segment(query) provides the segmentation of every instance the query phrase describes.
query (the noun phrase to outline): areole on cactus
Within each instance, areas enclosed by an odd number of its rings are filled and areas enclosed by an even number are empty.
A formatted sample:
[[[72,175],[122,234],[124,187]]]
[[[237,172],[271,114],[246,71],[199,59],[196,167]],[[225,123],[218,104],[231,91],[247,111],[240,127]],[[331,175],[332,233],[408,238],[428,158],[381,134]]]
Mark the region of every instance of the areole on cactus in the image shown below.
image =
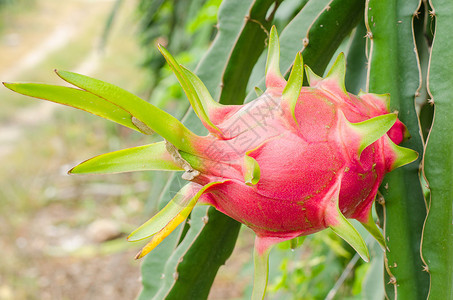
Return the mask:
[[[5,83],[6,87],[19,93],[75,107],[95,114],[145,134],[158,133],[165,141],[97,156],[74,167],[69,173],[111,173],[150,170],[184,171],[183,178],[189,181],[163,209],[129,236],[130,241],[152,238],[136,257],[141,258],[152,250],[181,223],[187,218],[196,204],[207,204],[251,228],[256,233],[255,250],[255,273],[253,299],[261,299],[266,290],[269,249],[274,244],[329,228],[351,245],[365,261],[370,256],[363,239],[347,219],[357,219],[385,248],[385,242],[371,215],[371,208],[385,173],[417,159],[416,151],[396,146],[409,135],[405,127],[389,109],[389,96],[361,93],[357,96],[348,93],[344,87],[345,67],[344,55],[340,54],[325,79],[315,75],[308,67],[304,68],[310,86],[302,87],[304,70],[301,53],[297,54],[287,82],[281,74],[279,68],[279,45],[277,33],[274,26],[269,35],[269,48],[266,69],[266,90],[255,100],[243,105],[222,105],[213,100],[209,92],[197,76],[176,62],[164,47],[159,48],[180,82],[195,112],[209,132],[208,136],[199,136],[190,131],[176,118],[128,92],[102,81],[66,71],[55,71],[61,78],[77,87],[73,88],[52,85],[25,83]]]

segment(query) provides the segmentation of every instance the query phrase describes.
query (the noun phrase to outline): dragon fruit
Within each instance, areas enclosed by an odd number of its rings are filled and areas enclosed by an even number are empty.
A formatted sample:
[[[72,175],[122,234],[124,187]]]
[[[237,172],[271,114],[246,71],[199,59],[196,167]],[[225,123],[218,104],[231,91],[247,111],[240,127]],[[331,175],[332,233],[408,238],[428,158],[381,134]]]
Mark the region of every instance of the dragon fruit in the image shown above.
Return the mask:
[[[269,249],[274,244],[329,228],[345,240],[367,261],[369,256],[365,243],[347,218],[359,220],[384,248],[385,242],[371,215],[371,208],[385,173],[417,159],[417,152],[397,146],[408,134],[406,128],[397,118],[397,113],[389,113],[389,95],[364,94],[354,95],[347,92],[344,85],[345,69],[345,57],[341,53],[324,79],[305,68],[309,86],[302,87],[304,70],[301,53],[297,54],[287,82],[279,71],[279,45],[276,31],[274,26],[270,32],[266,76],[266,90],[255,100],[243,105],[221,105],[214,101],[200,79],[190,71],[179,65],[164,47],[159,48],[179,80],[195,112],[209,132],[207,136],[197,136],[172,116],[120,88],[104,82],[71,72],[57,71],[58,76],[80,89],[38,84],[4,84],[9,88],[20,93],[76,107],[104,117],[145,134],[159,133],[166,141],[140,147],[132,148],[102,155],[84,162],[72,169],[69,173],[108,173],[145,170],[184,170],[183,178],[189,181],[166,207],[130,235],[130,242],[153,237],[136,257],[141,258],[152,250],[181,223],[186,219],[197,203],[207,204],[251,228],[256,233],[255,250],[255,277],[253,298],[263,298],[267,282],[267,265]]]

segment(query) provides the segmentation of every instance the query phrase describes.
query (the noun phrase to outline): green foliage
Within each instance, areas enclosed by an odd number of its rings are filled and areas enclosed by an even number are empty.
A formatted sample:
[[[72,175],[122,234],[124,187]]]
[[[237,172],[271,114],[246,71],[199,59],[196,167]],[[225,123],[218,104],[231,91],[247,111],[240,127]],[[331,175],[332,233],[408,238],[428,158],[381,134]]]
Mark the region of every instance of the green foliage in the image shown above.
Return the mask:
[[[366,25],[373,38],[370,42],[370,68],[368,80],[369,90],[376,93],[390,93],[391,97],[390,109],[399,111],[400,120],[407,126],[412,138],[401,145],[415,150],[419,153],[423,153],[423,147],[421,137],[419,133],[419,124],[414,103],[414,96],[420,84],[416,53],[413,51],[414,45],[412,20],[419,6],[419,0],[396,3],[392,1],[369,1],[368,6],[369,11],[366,21]],[[385,201],[385,216],[381,216],[387,242],[386,280],[393,284],[386,285],[387,296],[393,299],[407,299],[425,299],[427,292],[428,275],[421,270],[422,263],[419,252],[423,222],[426,215],[425,205],[419,177],[419,167],[422,156],[420,155],[418,160],[388,174],[384,180],[381,191]],[[399,73],[406,74],[403,76],[393,77]],[[396,28],[391,24],[397,24]]]
[[[453,195],[453,187],[452,183],[453,173],[453,149],[450,143],[453,137],[453,123],[451,119],[453,108],[453,102],[449,89],[453,80],[453,72],[451,68],[453,64],[453,56],[451,52],[452,42],[450,29],[453,23],[453,3],[449,1],[431,1],[431,10],[434,17],[436,26],[431,56],[428,79],[427,77],[431,101],[434,105],[434,114],[432,126],[427,141],[423,171],[431,194],[427,200],[428,214],[424,228],[422,246],[422,254],[426,269],[429,273],[431,278],[429,299],[453,299],[453,294],[453,209],[452,203]]]
[[[289,242],[285,242],[279,245],[272,257],[273,261],[278,260],[280,265],[277,272],[272,272],[274,276],[270,281],[268,291],[268,295],[273,299],[325,299],[331,289],[353,255],[348,246],[336,235],[329,231],[326,231],[306,237],[304,243],[298,248],[291,251]],[[354,276],[350,276],[346,288],[350,291],[342,291],[346,294],[351,292],[350,288]]]
[[[140,42],[145,51],[145,56],[141,64],[150,71],[150,82],[149,89],[151,95],[156,87],[160,91],[168,89],[165,79],[169,74],[163,70],[166,68],[165,60],[156,48],[158,44],[165,46],[172,54],[177,56],[178,60],[182,63],[197,61],[201,58],[199,54],[203,53],[214,36],[215,30],[214,25],[216,21],[218,8],[221,2],[218,0],[198,0],[189,2],[174,0],[169,1],[157,0],[141,0],[138,5],[138,13],[140,37]],[[186,59],[181,59],[181,57],[186,57]],[[172,85],[177,82],[172,81]]]

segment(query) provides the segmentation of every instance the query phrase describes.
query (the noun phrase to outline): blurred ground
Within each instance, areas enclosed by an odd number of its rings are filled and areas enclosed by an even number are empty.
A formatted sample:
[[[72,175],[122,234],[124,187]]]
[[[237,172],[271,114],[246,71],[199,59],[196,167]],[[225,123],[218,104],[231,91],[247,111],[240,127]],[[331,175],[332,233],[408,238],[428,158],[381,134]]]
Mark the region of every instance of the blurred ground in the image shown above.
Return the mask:
[[[2,256],[0,263],[0,299],[133,299],[139,290],[140,264],[132,259],[141,245],[126,243],[124,236],[134,225],[146,218],[140,212],[149,193],[150,185],[148,175],[144,174],[106,177],[71,177],[65,174],[70,165],[94,155],[129,146],[125,143],[141,144],[140,139],[113,125],[106,125],[103,121],[76,111],[12,94],[2,87],[0,91],[0,212],[0,245]],[[33,81],[55,83],[59,80],[52,72],[54,68],[65,69],[100,77],[135,92],[140,92],[140,81],[133,80],[140,77],[138,45],[132,37],[135,33],[133,9],[136,1],[125,1],[111,32],[111,38],[103,51],[99,52],[99,40],[114,3],[113,1],[22,1],[17,5],[7,6],[1,15],[3,22],[0,43],[0,81]]]
[[[142,244],[127,243],[124,236],[148,218],[155,208],[145,204],[149,197],[158,196],[159,190],[153,191],[152,179],[167,175],[146,173],[122,174],[107,176],[68,176],[65,172],[77,163],[98,154],[147,143],[151,141],[99,118],[54,104],[17,95],[0,86],[0,247],[2,255],[0,262],[0,300],[23,299],[134,299],[140,289],[140,263],[133,259]],[[136,1],[124,1],[113,27],[106,47],[100,50],[100,39],[115,1],[75,0],[22,0],[16,5],[8,6],[0,14],[3,26],[0,30],[0,81],[28,81],[63,84],[53,72],[54,68],[75,71],[111,82],[137,94],[145,93],[143,86],[147,74],[138,66],[142,55],[135,39],[136,23],[134,12]],[[239,241],[234,256],[220,271],[209,299],[240,299],[248,281],[237,281],[238,273],[244,264],[250,264],[252,237],[246,230],[244,239]]]

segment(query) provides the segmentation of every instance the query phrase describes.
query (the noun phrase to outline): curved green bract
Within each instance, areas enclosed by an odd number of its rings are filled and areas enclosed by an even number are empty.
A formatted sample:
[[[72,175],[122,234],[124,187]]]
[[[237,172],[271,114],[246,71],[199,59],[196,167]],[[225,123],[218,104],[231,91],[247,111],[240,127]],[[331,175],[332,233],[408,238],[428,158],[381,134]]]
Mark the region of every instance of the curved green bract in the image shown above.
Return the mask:
[[[161,230],[173,219],[186,207],[188,206],[194,197],[197,191],[195,191],[192,182],[184,186],[174,197],[168,204],[149,220],[132,232],[128,237],[128,241],[138,241],[149,237],[155,234]],[[195,201],[199,199],[195,199]]]
[[[163,137],[179,149],[190,153],[194,152],[191,142],[199,138],[184,126],[181,122],[166,112],[152,105],[131,93],[116,86],[90,77],[67,71],[56,71],[59,76],[64,80],[76,86],[100,97],[114,104],[124,110],[128,112],[133,116],[145,124],[151,129]]]
[[[272,27],[270,31],[268,43],[269,43],[268,50],[267,60],[266,62],[265,73],[266,75],[270,73],[283,79],[283,77],[281,74],[279,63],[280,55],[280,49],[279,40],[276,28],[277,27],[273,26]]]
[[[248,153],[245,154],[244,161],[245,170],[244,175],[244,180],[247,185],[255,185],[259,182],[261,173],[259,165],[257,161],[252,157],[248,156]]]
[[[348,220],[343,216],[339,210],[338,220],[338,224],[329,226],[329,228],[333,231],[340,237],[348,243],[360,256],[366,263],[370,261],[369,253],[366,245],[363,239],[358,232]]]
[[[192,85],[196,92],[203,106],[208,114],[209,114],[211,110],[222,107],[222,105],[214,101],[214,100],[206,87],[199,77],[193,73],[193,72],[181,65],[180,67],[185,74],[187,78]]]
[[[151,170],[178,171],[182,171],[183,170],[173,159],[166,150],[165,142],[160,142],[158,143],[126,149],[100,155],[83,162],[70,170],[69,173],[74,174],[104,174]]]
[[[216,132],[217,134],[221,134],[217,126],[213,124],[209,118],[209,109],[214,105],[214,101],[202,82],[196,76],[186,69],[179,65],[172,55],[162,46],[158,46],[160,51],[173,71],[181,85],[194,111],[203,123],[208,127],[211,132]]]
[[[428,299],[432,300],[441,299],[453,299],[453,163],[453,148],[450,143],[453,139],[453,100],[451,96],[451,84],[453,80],[453,41],[451,37],[451,29],[453,25],[453,2],[446,0],[431,0],[432,12],[435,16],[435,32],[429,68],[428,88],[434,104],[434,120],[427,141],[424,162],[424,172],[430,191],[430,197],[428,201],[428,214],[424,226],[422,246],[422,255],[431,279]]]
[[[140,132],[139,128],[134,125],[131,120],[132,116],[129,112],[102,98],[83,90],[68,87],[45,84],[31,83],[3,83],[6,87],[18,93],[29,96],[73,107],[94,114]]]
[[[295,116],[295,108],[302,88],[304,71],[303,64],[303,58],[299,52],[296,56],[289,78],[287,84],[284,89],[282,93],[282,102],[285,102],[288,106],[291,112],[291,114],[296,124],[297,124],[297,120]]]
[[[368,40],[369,50],[369,64],[367,86],[369,92],[380,94],[387,93],[391,95],[390,110],[397,110],[399,118],[407,127],[413,138],[399,145],[414,150],[419,153],[423,153],[423,149],[417,115],[415,110],[414,99],[420,83],[417,57],[414,51],[415,46],[412,23],[414,15],[420,4],[419,0],[396,1],[390,0],[371,0],[367,3],[366,14],[366,25],[369,32],[367,36],[372,38]],[[427,290],[429,279],[426,273],[421,268],[422,262],[419,254],[422,226],[426,210],[419,178],[419,165],[421,157],[417,161],[395,170],[386,175],[381,186],[380,190],[385,200],[385,219],[381,219],[380,223],[384,225],[384,234],[388,250],[386,254],[386,275],[385,282],[392,282],[385,285],[387,297],[391,299],[426,299]],[[395,76],[398,74],[405,76]]]
[[[256,86],[254,89],[257,97],[261,96],[264,92],[258,87]]]
[[[306,76],[307,81],[310,87],[313,87],[323,80],[323,78],[314,73],[312,69],[308,66],[305,66],[305,70]]]
[[[336,59],[331,68],[328,72],[325,78],[326,79],[334,79],[345,94],[347,94],[346,88],[345,85],[346,65],[346,61],[345,56],[343,52],[341,52]]]
[[[375,142],[384,135],[393,126],[397,119],[396,114],[387,114],[378,116],[358,123],[348,123],[349,127],[361,136],[358,152],[359,157],[365,148]]]
[[[391,146],[389,147],[393,150],[395,157],[395,159],[392,164],[391,169],[392,170],[408,164],[416,160],[419,156],[417,152],[411,149],[403,147],[401,147],[393,143],[393,142],[387,135],[387,143]]]
[[[386,247],[385,242],[385,240],[380,230],[376,224],[373,218],[372,214],[372,210],[370,210],[368,221],[366,222],[361,223],[364,227],[376,240],[379,244],[381,248],[385,251]]]
[[[340,237],[348,243],[360,256],[365,262],[369,262],[370,258],[369,253],[367,246],[365,242],[359,233],[349,221],[345,217],[342,213],[339,207],[339,196],[340,190],[341,178],[339,178],[336,185],[331,188],[331,196],[333,197],[330,203],[334,204],[326,208],[325,217],[325,221],[330,229],[336,233]]]
[[[209,188],[222,182],[212,182],[200,188],[199,185],[192,183],[185,185],[166,206],[153,217],[131,233],[128,237],[128,241],[136,241],[144,239],[155,234],[161,230],[174,219],[181,215],[184,219],[188,217],[201,195]]]

